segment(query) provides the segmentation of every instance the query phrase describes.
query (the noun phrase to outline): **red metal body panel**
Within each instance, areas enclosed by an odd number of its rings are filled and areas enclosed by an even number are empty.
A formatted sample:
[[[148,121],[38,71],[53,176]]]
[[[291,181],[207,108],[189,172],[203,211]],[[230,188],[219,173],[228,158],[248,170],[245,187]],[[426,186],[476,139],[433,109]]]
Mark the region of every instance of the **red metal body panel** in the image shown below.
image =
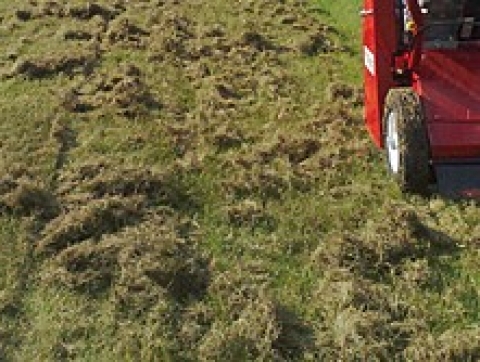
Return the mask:
[[[400,85],[395,77],[396,72],[404,70],[412,74],[409,83],[419,95],[424,107],[433,162],[457,158],[473,158],[480,159],[480,41],[459,44],[457,48],[436,50],[423,49],[422,33],[418,34],[411,48],[407,51],[399,49],[399,22],[404,14],[395,14],[395,0],[364,0],[363,25],[365,98],[365,119],[367,128],[373,140],[378,146],[383,147],[382,132],[382,121],[385,97],[390,89]],[[418,28],[422,27],[423,17],[417,0],[406,0],[411,14]],[[407,68],[402,64],[408,63]]]
[[[460,158],[480,158],[480,49],[471,44],[468,48],[462,48],[447,50],[425,51],[414,77],[414,88],[418,93],[423,103],[426,117],[433,161],[439,161],[443,159]]]
[[[363,38],[365,93],[365,119],[368,130],[375,143],[379,146],[383,146],[382,131],[381,127],[385,97],[389,90],[394,86],[393,73],[393,69],[394,53],[396,48],[397,36],[397,23],[395,17],[395,13],[394,0],[364,0],[363,23]]]

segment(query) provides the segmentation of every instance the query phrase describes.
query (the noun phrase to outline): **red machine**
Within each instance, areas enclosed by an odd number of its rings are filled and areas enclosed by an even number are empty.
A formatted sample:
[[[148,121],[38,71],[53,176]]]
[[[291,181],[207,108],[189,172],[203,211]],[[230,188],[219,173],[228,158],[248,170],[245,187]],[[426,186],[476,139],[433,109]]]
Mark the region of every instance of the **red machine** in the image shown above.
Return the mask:
[[[364,0],[363,19],[363,37],[366,125],[375,143],[386,150],[389,170],[403,191],[426,194],[437,184],[440,193],[450,196],[480,197],[480,0]]]

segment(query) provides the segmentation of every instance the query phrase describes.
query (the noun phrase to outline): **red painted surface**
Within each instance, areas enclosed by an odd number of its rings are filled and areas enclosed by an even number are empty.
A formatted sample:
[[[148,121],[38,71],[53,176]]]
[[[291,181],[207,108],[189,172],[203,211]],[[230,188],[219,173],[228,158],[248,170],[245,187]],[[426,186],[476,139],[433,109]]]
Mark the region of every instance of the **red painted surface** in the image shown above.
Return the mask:
[[[363,36],[365,95],[365,119],[367,128],[374,142],[379,146],[383,146],[382,131],[381,127],[385,97],[389,90],[394,86],[393,73],[394,52],[396,47],[397,33],[394,8],[394,0],[364,0],[363,32]],[[368,52],[373,55],[373,59],[369,59]]]
[[[480,48],[475,47],[475,43],[463,48],[438,51],[425,51],[416,73],[414,87],[419,94],[423,103],[428,126],[432,158],[437,160],[460,157],[480,157]]]
[[[393,75],[395,70],[410,70],[413,75],[407,84],[412,84],[413,89],[418,93],[424,107],[433,162],[456,158],[473,158],[480,159],[480,41],[462,43],[455,49],[432,50],[424,49],[421,35],[410,49],[401,53],[397,53],[398,25],[399,17],[395,15],[394,0],[364,0],[364,11],[374,10],[372,14],[363,17],[363,37],[364,49],[368,48],[374,54],[375,70],[373,74],[366,65],[364,69],[365,89],[365,117],[367,128],[377,146],[383,147],[382,132],[382,120],[385,97],[390,89],[397,86]],[[406,0],[417,27],[421,28],[423,21],[417,0]],[[464,14],[471,16],[470,11],[467,7]]]

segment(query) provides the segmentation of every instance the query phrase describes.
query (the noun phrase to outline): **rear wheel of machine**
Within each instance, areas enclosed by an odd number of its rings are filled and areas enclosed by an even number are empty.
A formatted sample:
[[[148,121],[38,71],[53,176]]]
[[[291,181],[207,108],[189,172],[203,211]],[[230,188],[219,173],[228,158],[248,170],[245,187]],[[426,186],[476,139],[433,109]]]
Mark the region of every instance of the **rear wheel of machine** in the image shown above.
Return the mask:
[[[399,185],[402,192],[406,192],[424,195],[428,194],[429,186],[431,179],[429,146],[423,112],[418,96],[409,88],[391,89],[386,99],[383,128],[384,132],[384,143],[386,152],[388,169],[391,174]]]

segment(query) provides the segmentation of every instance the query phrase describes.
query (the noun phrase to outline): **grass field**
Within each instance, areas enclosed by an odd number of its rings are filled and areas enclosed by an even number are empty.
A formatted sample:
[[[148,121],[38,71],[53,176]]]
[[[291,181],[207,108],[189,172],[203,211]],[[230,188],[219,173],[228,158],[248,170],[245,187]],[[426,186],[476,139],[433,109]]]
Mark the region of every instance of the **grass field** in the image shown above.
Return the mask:
[[[364,129],[362,115],[359,1],[172,1],[16,1],[0,1],[0,152],[0,361],[364,361],[476,361],[480,359],[480,332],[479,209],[475,203],[403,196],[385,174],[383,155],[373,147]]]

